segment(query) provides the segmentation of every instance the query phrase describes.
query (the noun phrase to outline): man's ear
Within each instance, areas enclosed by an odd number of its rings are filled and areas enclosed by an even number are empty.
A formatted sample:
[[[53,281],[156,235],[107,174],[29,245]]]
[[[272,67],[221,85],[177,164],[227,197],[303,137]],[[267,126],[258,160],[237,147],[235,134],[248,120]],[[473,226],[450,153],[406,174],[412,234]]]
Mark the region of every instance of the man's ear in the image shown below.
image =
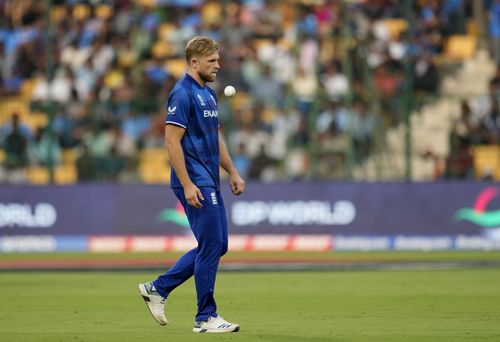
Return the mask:
[[[191,64],[190,62],[192,68],[197,69],[199,66],[199,60],[198,62],[197,58],[192,58],[191,60]]]

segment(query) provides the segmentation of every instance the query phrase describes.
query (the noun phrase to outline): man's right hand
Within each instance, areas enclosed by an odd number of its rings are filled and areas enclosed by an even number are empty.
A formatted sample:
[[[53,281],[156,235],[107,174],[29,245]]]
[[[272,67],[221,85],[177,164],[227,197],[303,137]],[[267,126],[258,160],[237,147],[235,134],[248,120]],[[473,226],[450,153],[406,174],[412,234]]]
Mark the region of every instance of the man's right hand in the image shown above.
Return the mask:
[[[202,208],[203,206],[201,202],[205,200],[200,190],[194,183],[191,183],[186,186],[184,186],[184,194],[187,201],[190,206],[197,208]]]

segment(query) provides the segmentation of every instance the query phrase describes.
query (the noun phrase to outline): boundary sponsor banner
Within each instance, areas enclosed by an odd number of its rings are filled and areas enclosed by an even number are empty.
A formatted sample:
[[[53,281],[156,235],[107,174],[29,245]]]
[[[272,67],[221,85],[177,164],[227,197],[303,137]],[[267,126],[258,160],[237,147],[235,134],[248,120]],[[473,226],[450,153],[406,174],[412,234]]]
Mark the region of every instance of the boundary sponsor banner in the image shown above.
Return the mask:
[[[453,236],[463,235],[472,236],[481,235],[492,238],[496,235],[500,240],[500,229],[497,234],[494,229],[500,225],[500,187],[493,184],[448,182],[444,183],[302,183],[284,184],[250,184],[244,195],[239,197],[226,196],[231,232],[240,234],[327,234],[343,236]],[[404,241],[399,243],[404,247]]]
[[[419,250],[423,251],[442,250],[449,250],[454,248],[454,238],[446,236],[442,237],[413,236],[397,236],[393,238],[393,250]]]
[[[492,250],[500,250],[500,240],[494,240],[486,238],[482,236],[456,236],[455,241],[454,248],[460,250],[483,250],[487,251]]]
[[[21,236],[4,236],[0,237],[0,252],[6,253],[13,252],[64,252],[66,251],[71,252],[85,252],[89,251],[88,244],[88,237],[84,236],[61,236],[39,235],[25,235]]]
[[[6,236],[0,237],[0,250],[3,252],[56,252],[56,238],[53,236],[47,236],[37,235],[35,236]]]
[[[89,252],[178,252],[186,251],[196,247],[196,241],[192,235],[183,235],[181,236],[93,236],[89,237]],[[320,236],[314,235],[310,236],[304,235],[230,235],[228,243],[230,251],[330,251],[332,244],[332,237],[327,235]]]
[[[376,237],[354,236],[337,236],[333,238],[333,250],[342,251],[347,251],[351,250],[356,251],[367,251],[388,250],[392,249],[393,244],[391,237]]]
[[[447,236],[434,237],[430,236],[384,236],[380,237],[364,236],[294,235],[229,235],[229,251],[266,252],[281,252],[288,251],[295,252],[364,251],[414,251],[477,250],[481,251],[500,250],[500,241],[486,238],[482,236],[459,236],[455,237]],[[0,237],[0,253],[27,252],[80,252],[103,253],[152,252],[184,252],[196,246],[195,237],[184,235],[180,236],[39,236],[8,236]]]
[[[56,252],[84,252],[88,251],[88,238],[85,236],[55,236],[56,242]]]
[[[248,184],[247,191],[241,196],[230,195],[227,184],[222,185],[228,217],[230,234],[256,236],[299,235],[338,236],[337,247],[346,248],[356,247],[372,249],[383,249],[388,241],[382,240],[362,240],[358,237],[402,237],[391,240],[397,249],[413,248],[411,244],[431,244],[430,249],[446,248],[450,242],[446,239],[421,241],[407,240],[407,236],[441,237],[480,236],[493,240],[500,240],[500,187],[494,184],[449,182],[449,183],[316,183]],[[182,207],[171,191],[166,186],[144,185],[93,184],[69,186],[0,186],[0,236],[183,236],[191,236],[189,223]],[[255,244],[255,248],[269,249],[267,239],[260,238],[247,243]],[[294,248],[289,240],[279,237],[273,241],[284,248]],[[182,249],[189,241],[180,240],[173,247]],[[139,250],[149,243],[139,241],[137,246],[126,247]],[[159,251],[163,242],[150,241]],[[309,239],[297,243],[308,245],[315,244]],[[248,248],[245,241],[239,241],[239,248]],[[50,243],[47,239],[47,250]]]

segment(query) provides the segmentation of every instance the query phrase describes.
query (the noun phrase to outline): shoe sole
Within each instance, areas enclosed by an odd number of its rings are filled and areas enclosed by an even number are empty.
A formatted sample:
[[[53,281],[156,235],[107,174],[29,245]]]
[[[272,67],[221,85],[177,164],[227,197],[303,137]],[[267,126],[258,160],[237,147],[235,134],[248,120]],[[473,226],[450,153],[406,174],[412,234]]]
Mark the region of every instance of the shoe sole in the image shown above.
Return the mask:
[[[148,294],[146,289],[143,284],[140,284],[138,285],[139,291],[151,315],[156,322],[161,325],[164,326],[168,323],[160,321],[154,316],[154,315],[148,303],[149,302],[150,302],[149,294]]]
[[[215,329],[211,330],[207,329],[195,328],[194,327],[193,332],[198,333],[227,333],[238,332],[240,328],[240,326],[235,326],[237,327],[233,330],[225,330]]]

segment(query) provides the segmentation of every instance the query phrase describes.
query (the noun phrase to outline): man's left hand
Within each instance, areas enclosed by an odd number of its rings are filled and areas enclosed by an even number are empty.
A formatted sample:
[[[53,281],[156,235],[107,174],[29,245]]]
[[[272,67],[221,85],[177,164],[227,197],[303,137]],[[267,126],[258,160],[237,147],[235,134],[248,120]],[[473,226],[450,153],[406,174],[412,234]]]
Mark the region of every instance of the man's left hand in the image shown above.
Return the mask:
[[[245,188],[245,182],[239,174],[238,172],[234,172],[230,174],[229,175],[229,179],[231,192],[235,195],[239,195],[244,192]]]

